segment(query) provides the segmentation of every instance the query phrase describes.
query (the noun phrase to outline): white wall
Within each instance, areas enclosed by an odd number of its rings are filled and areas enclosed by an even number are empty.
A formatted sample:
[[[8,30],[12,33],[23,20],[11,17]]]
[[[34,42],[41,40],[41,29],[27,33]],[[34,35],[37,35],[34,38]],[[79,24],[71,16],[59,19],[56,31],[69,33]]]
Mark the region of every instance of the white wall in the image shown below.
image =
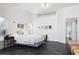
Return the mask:
[[[77,6],[73,6],[65,8],[62,9],[57,12],[57,17],[58,19],[57,18],[58,22],[58,38],[61,42],[65,42],[65,20],[68,18],[79,17],[79,5],[75,5]]]
[[[3,17],[10,22],[7,23],[9,24],[8,28],[9,26],[8,30],[8,34],[15,35],[16,34],[17,24],[20,23],[24,24],[31,23],[32,23],[32,17],[31,13],[27,12],[28,11],[25,12],[18,7],[17,9],[17,6],[13,4],[9,5],[7,4],[2,4],[4,5],[0,5],[0,17]],[[13,23],[14,20],[16,23]],[[26,29],[22,30],[25,31],[25,30]]]
[[[33,28],[33,32],[39,34],[47,34],[48,36],[48,41],[57,41],[57,23],[56,14],[52,14],[48,15],[38,16],[35,17],[37,18],[33,20],[33,25],[34,23]],[[48,26],[51,25],[52,27],[52,29],[41,29],[43,28],[39,29],[38,26]]]
[[[71,6],[71,7],[64,8],[56,12],[56,14],[55,14],[44,16],[37,17],[36,15],[33,16],[33,15],[30,15],[32,14],[26,11],[25,13],[23,10],[22,10],[16,7],[16,5],[12,7],[10,4],[10,6],[4,5],[5,6],[4,9],[1,5],[0,8],[0,17],[3,17],[10,21],[9,24],[9,29],[8,29],[10,34],[15,34],[16,30],[15,27],[16,29],[16,24],[13,23],[14,20],[18,22],[16,23],[31,23],[32,24],[33,22],[33,33],[42,34],[42,33],[47,34],[48,34],[48,38],[50,38],[47,40],[54,41],[65,42],[65,19],[67,18],[74,17],[78,17],[79,15],[79,5],[75,6]],[[40,25],[52,25],[52,29],[44,30],[46,29],[40,29],[36,28]],[[32,16],[35,18],[32,19]]]
[[[34,33],[45,33],[43,34],[47,33],[49,37],[49,39],[47,40],[53,41],[57,41],[65,43],[65,30],[66,30],[65,26],[65,22],[67,18],[68,18],[78,17],[79,15],[79,5],[74,5],[76,6],[72,6],[64,8],[56,12],[56,15],[50,15],[44,16],[36,17],[33,22],[34,23],[33,27],[34,27],[33,31],[34,29]],[[50,24],[54,27],[50,30],[38,29],[37,27],[40,25],[47,25]]]

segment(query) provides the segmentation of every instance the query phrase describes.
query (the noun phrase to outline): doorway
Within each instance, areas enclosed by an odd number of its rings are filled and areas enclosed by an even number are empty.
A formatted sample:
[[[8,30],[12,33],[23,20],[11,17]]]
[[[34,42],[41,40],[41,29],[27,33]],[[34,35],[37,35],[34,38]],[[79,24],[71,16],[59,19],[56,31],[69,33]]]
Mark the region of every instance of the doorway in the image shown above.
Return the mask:
[[[78,17],[74,17],[76,18],[70,18],[66,19],[66,24],[65,22],[66,26],[66,33],[65,38],[66,36],[66,42],[70,41],[70,40],[74,41],[78,41]]]

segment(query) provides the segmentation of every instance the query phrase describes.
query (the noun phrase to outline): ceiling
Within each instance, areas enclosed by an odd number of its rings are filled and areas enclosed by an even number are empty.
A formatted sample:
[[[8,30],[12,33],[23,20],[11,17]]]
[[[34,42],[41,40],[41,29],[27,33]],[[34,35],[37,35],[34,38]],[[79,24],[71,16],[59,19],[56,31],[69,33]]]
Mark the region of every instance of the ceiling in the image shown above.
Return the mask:
[[[9,4],[5,3],[7,4],[3,3],[5,4],[0,4],[0,6],[7,7],[5,6],[9,7],[8,6],[11,8],[15,7],[14,6],[19,10],[21,10],[25,12],[29,12],[33,14],[44,14],[53,13],[65,7],[73,6],[74,5],[78,5],[78,3],[48,3],[48,7],[47,8],[41,7],[45,4],[43,3],[7,3]]]
[[[62,8],[70,6],[77,5],[77,3],[49,3],[47,8],[42,7],[43,5],[43,3],[34,3],[36,4],[32,3],[27,3],[29,4],[19,4],[20,6],[23,10],[27,10],[33,13],[38,14],[42,14],[53,13],[61,9]]]

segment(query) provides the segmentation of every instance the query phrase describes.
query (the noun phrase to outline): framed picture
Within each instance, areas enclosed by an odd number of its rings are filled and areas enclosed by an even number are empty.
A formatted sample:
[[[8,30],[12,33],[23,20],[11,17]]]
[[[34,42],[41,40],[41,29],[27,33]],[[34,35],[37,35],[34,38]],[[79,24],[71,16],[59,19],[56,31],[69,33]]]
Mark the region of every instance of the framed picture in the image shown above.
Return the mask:
[[[52,26],[50,25],[46,26],[40,26],[37,28],[44,29],[52,29]]]
[[[49,29],[52,29],[52,27],[53,26],[49,25]]]
[[[17,24],[17,28],[19,28],[23,29],[24,28],[24,24]]]

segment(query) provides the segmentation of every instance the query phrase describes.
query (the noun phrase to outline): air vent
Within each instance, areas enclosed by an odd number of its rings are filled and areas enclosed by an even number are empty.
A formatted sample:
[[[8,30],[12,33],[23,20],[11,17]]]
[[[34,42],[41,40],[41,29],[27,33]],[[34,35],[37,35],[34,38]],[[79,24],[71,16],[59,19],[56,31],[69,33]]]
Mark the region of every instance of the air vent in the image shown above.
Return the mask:
[[[36,15],[39,17],[40,16],[44,16],[49,15],[56,14],[56,12],[52,12],[50,13],[40,14]]]

